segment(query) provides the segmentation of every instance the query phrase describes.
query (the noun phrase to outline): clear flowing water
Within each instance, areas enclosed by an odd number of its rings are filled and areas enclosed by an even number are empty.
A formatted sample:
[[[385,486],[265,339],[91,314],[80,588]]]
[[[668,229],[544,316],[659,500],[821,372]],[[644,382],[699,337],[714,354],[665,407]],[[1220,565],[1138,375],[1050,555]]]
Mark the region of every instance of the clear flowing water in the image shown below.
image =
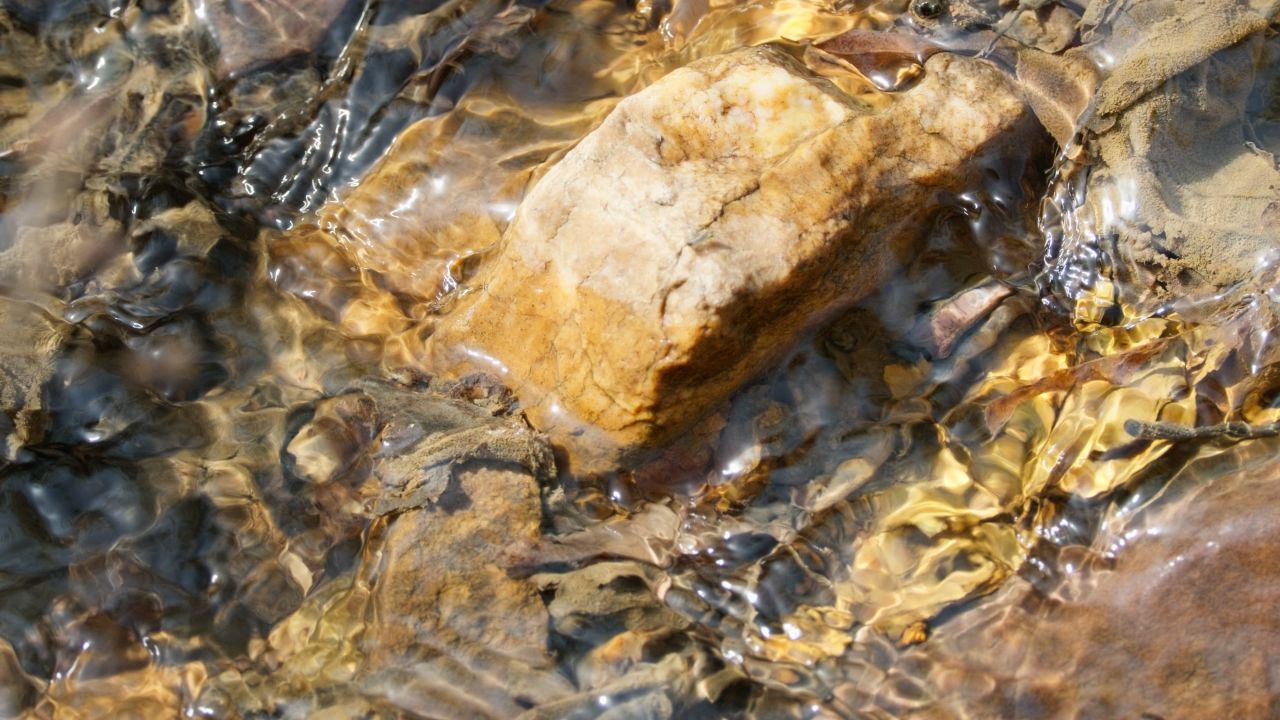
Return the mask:
[[[1275,564],[1264,540],[1274,531],[1272,425],[1276,420],[1272,253],[1280,214],[1259,194],[1267,236],[1215,222],[1237,206],[1240,165],[1278,150],[1275,16],[1241,41],[1187,60],[1150,113],[1221,151],[1200,164],[1151,155],[1167,185],[1148,193],[1144,166],[1117,154],[1109,128],[1130,121],[1106,83],[1058,149],[1048,137],[925,219],[926,245],[884,285],[804,340],[776,367],[712,409],[700,432],[650,463],[579,477],[536,462],[538,483],[522,505],[514,486],[438,489],[425,501],[386,501],[386,469],[437,437],[443,458],[477,426],[499,435],[519,426],[517,401],[487,379],[443,383],[423,361],[422,345],[494,257],[524,192],[625,98],[689,62],[744,46],[775,43],[872,109],[911,89],[931,52],[984,53],[999,32],[1039,38],[1048,54],[1078,53],[1099,73],[1117,72],[1154,25],[1091,16],[1057,48],[1051,28],[1080,21],[1071,4],[1032,10],[1040,35],[1003,24],[1005,6],[818,2],[414,0],[0,1],[0,431],[0,715],[43,717],[1040,717],[1136,716],[1195,701],[1196,712],[1268,717],[1275,658],[1247,638],[1273,630]],[[1191,229],[1159,235],[1160,254],[1128,252],[1156,223],[1141,213],[1158,197]],[[851,31],[893,33],[875,52],[822,44]],[[539,537],[518,542],[495,525],[520,523],[525,507]],[[993,52],[992,60],[1034,90],[1014,57]],[[1198,88],[1221,86],[1220,102],[1186,107]],[[1225,609],[1197,601],[1216,586],[1233,588]],[[1247,281],[1220,280],[1233,262],[1252,269]],[[408,546],[423,556],[405,569],[393,562]],[[1204,260],[1204,237],[1228,247]],[[1185,646],[1156,641],[1182,627]],[[1147,691],[1116,680],[1140,675]]]

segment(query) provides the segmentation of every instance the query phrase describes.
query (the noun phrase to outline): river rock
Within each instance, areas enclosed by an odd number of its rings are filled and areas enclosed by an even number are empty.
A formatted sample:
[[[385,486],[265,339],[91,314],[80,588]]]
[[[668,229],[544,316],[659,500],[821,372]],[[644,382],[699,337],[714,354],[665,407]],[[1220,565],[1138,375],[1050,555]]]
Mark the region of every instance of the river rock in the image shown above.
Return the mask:
[[[366,631],[365,646],[372,665],[402,665],[404,660],[465,647],[485,648],[525,665],[548,668],[546,611],[532,582],[508,575],[504,560],[506,546],[538,537],[542,516],[539,485],[554,473],[554,460],[545,441],[514,416],[493,414],[491,408],[451,396],[476,388],[474,382],[441,387],[441,394],[410,390],[388,383],[364,382],[359,393],[338,399],[356,398],[317,418],[348,427],[355,444],[371,445],[372,475],[380,490],[368,506],[386,522],[367,570],[373,580],[371,604],[378,620]],[[311,467],[328,476],[328,468]]]
[[[500,561],[503,549],[515,540],[537,538],[541,517],[537,482],[526,470],[489,463],[474,463],[456,473],[457,488],[445,492],[438,503],[401,514],[390,523],[382,546],[383,562],[372,598],[381,621],[371,632],[368,645],[371,654],[386,657],[449,640],[489,647],[532,665],[547,666],[547,614],[532,583],[509,576]]]
[[[268,673],[223,674],[206,689],[199,704],[215,708],[268,709],[284,698],[307,717],[442,717],[511,718],[530,706],[559,701],[574,688],[557,669],[550,645],[548,614],[536,582],[508,571],[508,545],[537,538],[542,520],[542,488],[554,478],[554,459],[545,438],[529,429],[487,378],[470,378],[460,383],[409,386],[373,380],[359,380],[336,396],[316,403],[314,417],[298,431],[285,453],[293,457],[292,468],[314,493],[327,489],[336,502],[320,508],[326,513],[365,517],[363,548],[349,566],[327,564],[299,609],[273,627],[261,657]],[[337,464],[322,460],[326,452],[339,456]]]
[[[1098,305],[1095,294],[1106,309],[1114,298],[1143,315],[1170,301],[1197,301],[1215,305],[1214,296],[1257,275],[1259,267],[1274,264],[1280,205],[1280,115],[1276,115],[1280,40],[1267,35],[1280,5],[1273,0],[1144,0],[1113,22],[1086,16],[1086,23],[1099,23],[1087,52],[1113,59],[1094,100],[1094,112],[1084,119],[1083,153],[1059,176],[1073,178],[1058,192],[1059,202],[1071,220],[1063,223],[1062,251],[1051,265],[1071,306],[1081,293],[1074,280],[1104,274],[1109,281],[1086,286],[1088,301],[1076,306],[1085,319],[1098,320],[1088,310]],[[1099,253],[1108,260],[1094,271]]]
[[[555,468],[546,441],[509,417],[493,417],[478,406],[457,402],[420,403],[413,414],[384,394],[378,398],[379,409],[392,420],[384,426],[379,445],[393,448],[414,431],[433,431],[398,453],[401,461],[374,466],[390,495],[374,506],[387,510],[387,525],[363,573],[373,578],[369,602],[369,624],[362,637],[366,676],[361,680],[362,694],[384,698],[404,710],[421,717],[512,717],[530,705],[554,701],[569,691],[566,682],[557,674],[549,647],[548,614],[534,582],[508,573],[504,549],[512,543],[537,538],[541,522],[540,482],[547,481]],[[413,421],[399,426],[394,418]]]
[[[926,78],[880,113],[867,109],[774,48],[747,49],[695,62],[620,103],[606,121],[546,174],[523,200],[480,292],[442,323],[427,350],[436,367],[495,372],[515,389],[533,423],[568,448],[578,471],[605,468],[638,449],[660,445],[683,431],[772,362],[815,322],[873,290],[910,251],[951,192],[957,194],[997,167],[989,158],[1007,145],[1025,146],[1040,136],[1021,99],[1003,75],[986,61],[941,54],[928,61]]]
[[[1280,504],[1280,467],[1273,444],[1259,444],[1193,464],[1170,482],[1151,510],[1127,521],[1122,514],[1113,512],[1094,548],[1115,555],[1115,563],[1080,561],[1060,585],[1045,592],[1019,580],[941,627],[924,643],[910,649],[881,677],[865,687],[878,707],[900,717],[1173,718],[1274,718],[1275,683],[1280,651],[1264,640],[1280,633],[1280,556],[1273,541]]]
[[[221,47],[220,60],[224,70],[232,76],[274,60],[313,51],[336,18],[348,4],[347,0],[206,0],[197,4],[202,17],[207,17]]]
[[[57,354],[70,329],[34,305],[7,298],[0,298],[0,327],[3,331],[3,338],[0,342],[0,439],[0,466],[10,461],[26,460],[29,453],[27,447],[43,440],[47,421],[45,403],[45,387],[55,376]]]

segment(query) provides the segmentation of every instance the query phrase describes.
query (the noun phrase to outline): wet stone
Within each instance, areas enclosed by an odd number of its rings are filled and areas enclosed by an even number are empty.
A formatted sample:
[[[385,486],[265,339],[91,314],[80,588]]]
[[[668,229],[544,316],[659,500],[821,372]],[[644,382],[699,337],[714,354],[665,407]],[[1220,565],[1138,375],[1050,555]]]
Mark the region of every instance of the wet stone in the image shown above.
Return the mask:
[[[1039,132],[1009,81],[985,61],[942,55],[930,59],[925,79],[882,112],[873,113],[776,50],[758,47],[715,57],[686,66],[620,104],[603,124],[549,171],[527,195],[504,239],[504,249],[472,300],[443,320],[428,350],[436,366],[494,371],[514,388],[534,424],[569,449],[576,471],[607,468],[623,457],[670,441],[772,362],[817,321],[872,290],[902,261],[941,207],[941,195],[967,188],[1001,150],[1036,142]]]
[[[229,74],[234,75],[291,55],[308,53],[315,49],[333,22],[348,4],[350,0],[198,0],[197,6],[209,19],[221,49],[220,58],[223,69]]]
[[[44,404],[44,387],[55,375],[55,358],[62,340],[69,334],[69,328],[42,312],[35,306],[4,298],[0,303],[0,331],[4,332],[0,345],[0,414],[0,430],[4,437],[3,457],[10,462],[25,456],[24,448],[42,440],[47,423]]]
[[[273,627],[264,656],[265,677],[242,676],[243,688],[230,681],[215,683],[208,693],[228,697],[242,707],[283,697],[295,707],[342,714],[354,707],[429,717],[514,717],[526,706],[557,700],[570,690],[555,668],[549,642],[547,611],[535,582],[509,571],[507,546],[537,538],[542,524],[542,493],[555,471],[549,445],[505,405],[491,403],[496,390],[481,378],[460,383],[412,388],[387,382],[359,381],[342,393],[318,402],[289,445],[296,473],[309,484],[308,493],[329,498],[328,516],[345,513],[368,520],[365,547],[352,567],[316,586],[299,609]]]
[[[657,570],[632,562],[599,562],[562,575],[546,574],[533,577],[541,590],[554,592],[547,608],[556,632],[595,644],[623,627],[629,632],[648,632],[684,625],[679,617],[664,608],[650,587],[657,582]]]
[[[1133,7],[1130,20],[1094,29],[1096,50],[1114,56],[1113,67],[1097,89],[1093,112],[1085,117],[1081,158],[1070,170],[1065,192],[1076,193],[1083,200],[1060,199],[1070,219],[1053,267],[1067,293],[1080,291],[1074,284],[1091,269],[1106,279],[1083,288],[1108,308],[1115,299],[1145,315],[1162,303],[1181,301],[1207,302],[1219,293],[1251,279],[1260,268],[1276,263],[1276,208],[1280,207],[1280,168],[1277,164],[1276,122],[1250,109],[1270,90],[1280,44],[1267,29],[1277,13],[1276,3],[1227,0],[1146,0]],[[1087,302],[1076,309],[1085,321],[1100,319]],[[1086,24],[1098,24],[1102,18],[1086,15]],[[1099,252],[1108,262],[1094,270]]]
[[[503,548],[512,542],[537,536],[541,518],[537,481],[526,472],[492,464],[475,463],[456,472],[456,489],[446,492],[435,507],[413,509],[396,516],[388,525],[382,547],[382,557],[372,597],[373,607],[382,621],[366,635],[366,651],[392,665],[399,656],[446,641],[482,645],[530,665],[548,667],[546,612],[531,582],[510,577],[500,561]]]
[[[370,657],[394,664],[399,656],[446,641],[482,646],[530,666],[549,667],[545,610],[532,583],[510,576],[503,560],[506,546],[537,537],[542,520],[540,483],[555,469],[547,444],[512,416],[496,417],[481,407],[465,401],[441,398],[423,403],[424,398],[380,386],[371,389],[381,417],[375,470],[383,489],[373,508],[388,517],[370,601],[381,622],[370,628],[364,640]]]
[[[890,675],[924,684],[908,717],[936,717],[943,708],[988,717],[1217,717],[1262,718],[1274,716],[1273,691],[1280,653],[1269,641],[1280,629],[1273,609],[1280,603],[1280,560],[1273,542],[1276,512],[1280,505],[1280,468],[1271,442],[1195,463],[1172,480],[1163,503],[1094,543],[1115,553],[1114,564],[1097,560],[1066,578],[1061,587],[1046,595],[1019,579],[974,608],[942,625],[929,639],[902,655]],[[893,693],[882,693],[884,701],[894,701]]]

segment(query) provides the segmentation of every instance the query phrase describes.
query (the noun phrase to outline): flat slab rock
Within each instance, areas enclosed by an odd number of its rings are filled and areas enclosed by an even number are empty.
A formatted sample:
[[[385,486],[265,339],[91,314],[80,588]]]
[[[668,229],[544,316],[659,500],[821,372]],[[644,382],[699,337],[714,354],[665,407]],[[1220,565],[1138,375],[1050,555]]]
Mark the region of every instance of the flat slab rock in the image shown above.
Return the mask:
[[[959,192],[999,166],[989,160],[1002,148],[1034,141],[1040,132],[1012,85],[988,62],[943,54],[929,60],[925,79],[878,114],[860,105],[777,49],[747,49],[695,62],[621,102],[605,122],[553,167],[527,195],[504,238],[505,249],[483,279],[484,287],[440,325],[427,350],[436,368],[495,372],[516,390],[532,422],[568,450],[576,470],[603,469],[640,449],[661,445],[690,426],[781,355],[815,322],[874,289],[914,246],[949,193]]]

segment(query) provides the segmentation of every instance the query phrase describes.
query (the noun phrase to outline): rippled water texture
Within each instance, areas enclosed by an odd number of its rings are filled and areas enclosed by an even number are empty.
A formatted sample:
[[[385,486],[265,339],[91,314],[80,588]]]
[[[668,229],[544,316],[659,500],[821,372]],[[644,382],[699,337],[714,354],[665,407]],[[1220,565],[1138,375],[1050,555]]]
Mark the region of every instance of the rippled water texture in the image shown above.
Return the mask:
[[[1280,592],[1276,253],[1280,236],[1280,54],[1276,2],[1234,0],[1095,2],[724,0],[0,0],[0,717],[827,718],[1277,717]],[[902,185],[912,204],[894,216],[822,218],[854,227],[887,227],[916,244],[789,333],[738,338],[770,362],[740,387],[680,410],[689,423],[603,468],[580,459],[598,427],[550,428],[501,358],[481,357],[495,373],[458,372],[435,361],[442,349],[484,355],[463,322],[503,275],[522,199],[620,104],[692,62],[764,44],[773,59],[864,116],[901,110],[948,53],[980,59],[1025,110],[1014,150],[985,155],[965,187]],[[939,135],[955,117],[929,113],[848,151],[874,160]],[[629,252],[625,238],[588,237],[612,254]],[[803,291],[788,292],[775,313],[790,318]],[[625,173],[598,161],[601,188]],[[536,278],[506,295],[543,292]],[[628,326],[610,328],[626,356]]]

